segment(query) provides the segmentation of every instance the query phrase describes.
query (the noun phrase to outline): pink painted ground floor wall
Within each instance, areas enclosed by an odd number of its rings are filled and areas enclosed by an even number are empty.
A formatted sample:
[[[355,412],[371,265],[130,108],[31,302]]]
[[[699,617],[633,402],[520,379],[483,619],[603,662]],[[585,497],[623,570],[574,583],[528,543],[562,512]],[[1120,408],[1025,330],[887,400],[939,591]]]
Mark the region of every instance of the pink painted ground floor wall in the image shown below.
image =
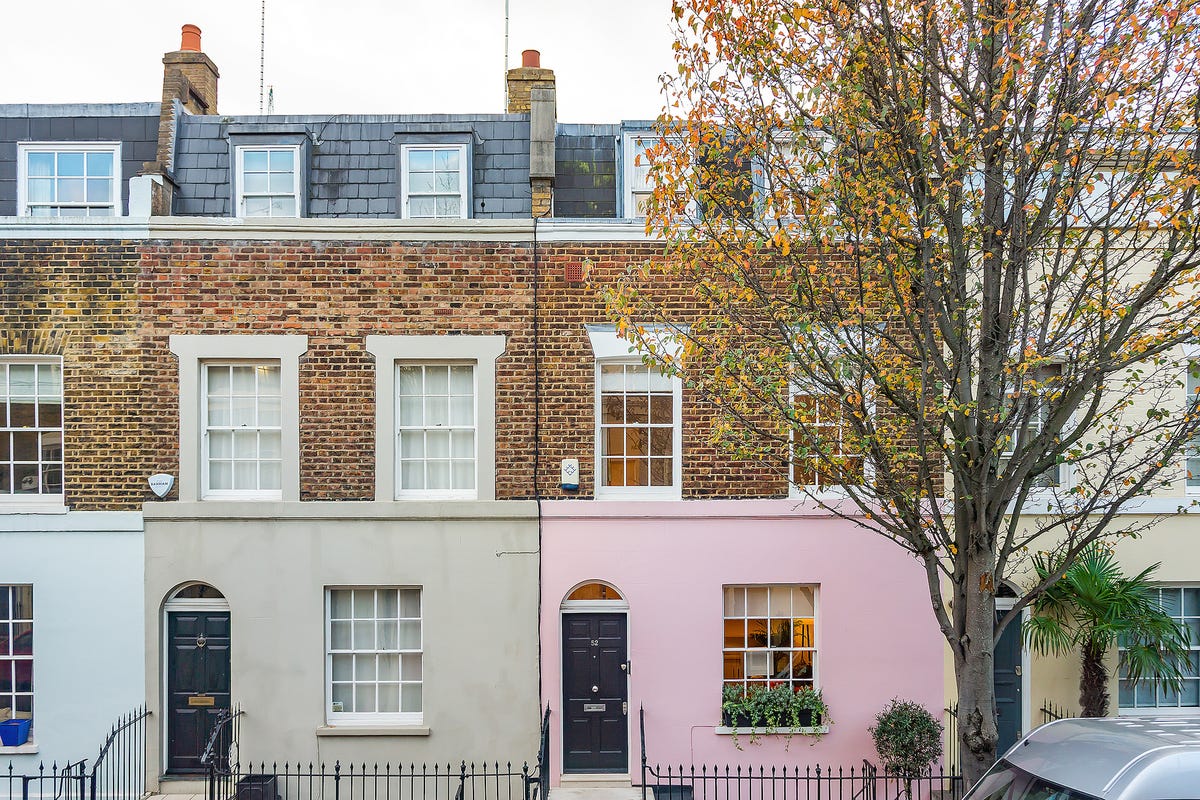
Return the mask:
[[[941,718],[945,643],[933,620],[923,571],[917,561],[881,536],[817,510],[797,510],[796,501],[598,502],[549,502],[543,504],[542,698],[552,708],[552,771],[556,783],[562,770],[562,601],[579,585],[598,580],[616,588],[628,603],[629,677],[629,765],[634,784],[640,783],[640,747],[637,711],[644,705],[648,761],[665,765],[809,765],[860,766],[864,757],[876,760],[868,729],[878,711],[894,696],[918,701]],[[809,584],[818,586],[816,617],[817,679],[835,723],[819,742],[797,735],[786,748],[782,736],[764,737],[754,745],[742,734],[737,750],[730,736],[718,734],[723,666],[723,586]]]

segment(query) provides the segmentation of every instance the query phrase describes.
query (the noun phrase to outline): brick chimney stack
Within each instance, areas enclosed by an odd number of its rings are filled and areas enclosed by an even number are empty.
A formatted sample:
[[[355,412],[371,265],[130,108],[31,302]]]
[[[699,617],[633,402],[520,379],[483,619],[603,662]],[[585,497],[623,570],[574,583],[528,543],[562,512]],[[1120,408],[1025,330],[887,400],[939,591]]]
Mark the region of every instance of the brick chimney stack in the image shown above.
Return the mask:
[[[181,43],[178,50],[165,53],[163,58],[164,74],[156,162],[145,162],[141,175],[154,176],[155,189],[151,203],[153,215],[171,214],[171,203],[175,132],[175,106],[176,100],[189,113],[200,115],[213,115],[217,113],[217,99],[219,72],[215,64],[201,49],[201,29],[194,25],[184,24],[181,31]]]
[[[507,114],[530,114],[530,182],[533,217],[547,217],[552,215],[555,150],[556,116],[555,76],[553,71],[540,67],[540,53],[536,50],[524,50],[522,54],[522,66],[507,71]]]

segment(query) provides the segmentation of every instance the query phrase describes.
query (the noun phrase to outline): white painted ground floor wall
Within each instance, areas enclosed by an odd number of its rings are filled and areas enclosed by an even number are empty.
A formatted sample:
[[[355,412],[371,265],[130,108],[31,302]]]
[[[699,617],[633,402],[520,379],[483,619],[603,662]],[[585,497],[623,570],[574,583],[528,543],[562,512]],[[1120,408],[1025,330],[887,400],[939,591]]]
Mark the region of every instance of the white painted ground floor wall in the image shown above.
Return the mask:
[[[0,514],[0,585],[31,585],[33,589],[33,740],[36,752],[19,753],[10,748],[0,748],[0,765],[6,769],[10,760],[16,772],[35,770],[38,762],[94,759],[110,727],[119,716],[142,703],[144,695],[144,603],[142,514],[134,512],[71,512],[60,514]]]
[[[221,593],[228,614],[229,696],[241,708],[240,751],[243,761],[394,764],[532,760],[536,756],[539,726],[538,667],[538,526],[534,502],[251,502],[154,503],[146,506],[146,694],[150,708],[148,778],[152,790],[169,763],[168,733],[162,729],[170,647],[163,640],[172,606],[164,606],[181,587],[201,582]],[[326,593],[374,587],[418,589],[420,596],[423,715],[419,722],[340,723],[331,718]]]

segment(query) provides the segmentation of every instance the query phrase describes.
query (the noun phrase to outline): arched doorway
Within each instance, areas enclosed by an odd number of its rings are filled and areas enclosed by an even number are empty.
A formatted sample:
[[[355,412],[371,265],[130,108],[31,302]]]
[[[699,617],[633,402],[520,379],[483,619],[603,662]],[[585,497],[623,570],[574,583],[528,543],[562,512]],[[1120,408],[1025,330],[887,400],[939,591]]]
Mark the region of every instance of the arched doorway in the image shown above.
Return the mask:
[[[231,704],[230,657],[230,612],[228,603],[220,591],[205,583],[189,583],[178,588],[164,601],[162,622],[164,659],[163,698],[165,773],[174,775],[203,773],[205,769],[200,760],[213,725],[220,711],[229,709]]]
[[[591,581],[578,585],[562,600],[563,773],[627,773],[629,769],[629,750],[628,699],[629,695],[628,604],[616,586],[600,581]]]

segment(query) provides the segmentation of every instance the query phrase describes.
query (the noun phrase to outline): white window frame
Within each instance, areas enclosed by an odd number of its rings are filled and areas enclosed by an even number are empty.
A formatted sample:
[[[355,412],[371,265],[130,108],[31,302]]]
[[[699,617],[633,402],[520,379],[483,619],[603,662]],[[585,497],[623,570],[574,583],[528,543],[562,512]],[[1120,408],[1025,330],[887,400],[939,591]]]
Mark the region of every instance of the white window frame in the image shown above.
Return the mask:
[[[32,726],[34,722],[33,716],[36,697],[35,664],[36,648],[32,642],[36,641],[32,634],[36,632],[36,622],[32,608],[34,591],[33,585],[26,583],[12,583],[10,584],[0,584],[0,592],[8,593],[9,607],[8,616],[0,620],[0,627],[5,628],[5,633],[10,643],[14,641],[10,626],[18,624],[29,624],[31,632],[31,653],[27,655],[17,655],[13,653],[1,657],[10,661],[13,673],[8,676],[12,682],[12,690],[3,694],[12,704],[12,718],[17,719],[15,704],[17,695],[28,695],[30,699],[29,717],[20,717],[20,719],[28,719],[31,725],[30,742],[32,744],[33,734]],[[29,616],[17,618],[13,612],[12,589],[29,587],[31,608]],[[15,672],[19,663],[28,663],[30,672],[30,688],[28,692],[18,691]]]
[[[422,726],[424,722],[424,713],[427,697],[425,676],[427,671],[427,663],[424,641],[426,623],[425,594],[421,586],[403,585],[381,586],[337,585],[324,587],[324,629],[325,671],[324,683],[326,724],[332,726],[370,726],[391,727]],[[381,590],[416,590],[419,595],[421,643],[417,650],[407,649],[363,651],[351,650],[334,651],[332,645],[332,594],[334,590],[367,591],[377,592]],[[415,652],[421,655],[421,666],[422,712],[358,712],[348,711],[336,712],[332,710],[333,696],[333,658],[335,654],[355,654],[369,652],[401,655]],[[376,594],[376,606],[378,606],[378,595]]]
[[[471,172],[468,162],[469,150],[466,143],[451,142],[406,143],[400,146],[400,173],[401,177],[400,218],[407,219],[435,220],[440,219],[468,219],[470,212],[470,196],[468,191]],[[409,212],[409,197],[428,197],[451,196],[446,192],[422,193],[414,195],[410,193],[409,180],[409,154],[415,150],[457,150],[459,154],[459,184],[460,214],[456,217],[412,217]]]
[[[303,217],[302,201],[300,188],[301,180],[301,146],[297,144],[263,144],[261,145],[236,145],[234,149],[236,176],[235,183],[236,187],[235,208],[237,217],[244,218],[244,202],[246,194],[244,190],[244,157],[247,152],[268,152],[268,159],[270,151],[290,151],[293,156],[293,185],[291,195],[294,199],[296,211],[295,215],[281,215],[277,218],[269,214],[266,218],[290,219]],[[278,197],[287,196],[283,193],[269,192],[265,194],[254,192],[253,197]]]
[[[1037,501],[1055,498],[1061,494],[1066,495],[1073,487],[1073,470],[1071,465],[1065,461],[1054,466],[1058,471],[1058,482],[1049,486],[1032,486],[1029,493],[1029,499]],[[1037,420],[1037,425],[1032,432],[1034,436],[1038,435],[1044,426],[1044,415],[1049,411],[1040,399],[1035,413]],[[1019,432],[1014,430],[1013,437],[1008,446],[1000,455],[1001,465],[1015,454],[1015,449]],[[1055,362],[1046,365],[1046,368],[1054,368],[1061,375],[1062,364]],[[1070,421],[1067,426],[1069,430]]]
[[[489,501],[495,499],[496,433],[496,361],[505,351],[506,337],[501,334],[475,335],[370,335],[366,337],[366,350],[375,357],[376,375],[375,500],[382,501],[449,499]],[[469,363],[474,366],[475,378],[476,470],[475,490],[460,497],[450,497],[425,491],[399,492],[399,464],[397,400],[397,364],[406,362],[422,363]]]
[[[741,584],[726,584],[722,586],[722,638],[721,645],[722,661],[727,652],[760,653],[768,658],[772,650],[804,651],[812,653],[812,679],[787,678],[788,685],[795,687],[798,679],[802,685],[806,683],[816,690],[820,690],[821,641],[820,628],[820,584],[798,582],[763,584],[759,583]],[[748,620],[760,618],[749,614],[748,600],[742,616],[728,616],[725,607],[725,595],[728,590],[741,590],[781,588],[783,587],[793,590],[798,588],[811,589],[813,597],[813,613],[812,620],[813,640],[811,646],[797,648],[794,644],[786,648],[772,648],[769,641],[766,647],[750,647],[748,641]],[[747,640],[742,648],[727,648],[724,639],[724,624],[726,620],[746,620]],[[784,617],[772,615],[769,604],[767,619],[797,619],[793,616]],[[744,689],[748,689],[751,679],[745,675],[741,679]],[[724,667],[722,663],[722,686],[729,681],[724,677]],[[767,677],[763,682],[770,682],[773,678]]]
[[[637,146],[637,142],[644,139],[665,139],[681,146],[683,141],[679,136],[664,136],[651,128],[644,130],[633,130],[624,132],[622,139],[622,182],[623,186],[622,197],[623,203],[622,216],[626,219],[645,219],[645,214],[638,214],[634,197],[635,191],[633,176],[635,160],[643,149]],[[698,216],[695,200],[689,200],[684,212],[690,217]],[[639,184],[638,191],[645,191]]]
[[[1158,706],[1157,681],[1150,681],[1156,685],[1155,694],[1156,706],[1129,707],[1121,705],[1120,694],[1120,672],[1118,668],[1117,673],[1118,684],[1117,701],[1117,716],[1195,716],[1200,713],[1200,705],[1176,706]],[[1166,589],[1181,590],[1191,589],[1200,592],[1200,583],[1192,582],[1157,583],[1154,588],[1158,590]],[[1191,618],[1200,618],[1198,615],[1186,614],[1185,596],[1181,591],[1181,602],[1180,613],[1176,619],[1183,620]],[[1190,648],[1193,659],[1200,660],[1200,641],[1190,641]]]
[[[29,217],[30,203],[28,199],[28,179],[27,154],[35,152],[110,152],[113,156],[112,195],[112,204],[68,203],[38,203],[34,205],[44,205],[52,207],[60,205],[80,205],[101,208],[112,206],[112,216],[119,217],[124,215],[121,192],[122,184],[121,142],[109,141],[83,142],[63,142],[37,141],[37,142],[17,142],[17,215],[23,217]]]
[[[821,499],[840,499],[848,496],[847,484],[822,484],[802,485],[795,483],[795,428],[789,431],[788,474],[789,497],[796,499],[811,496]],[[793,384],[790,388],[789,397],[792,404],[798,396],[814,397],[818,401],[824,397],[838,397],[835,394],[805,387],[801,384]],[[864,451],[861,455],[862,463],[862,482],[857,486],[870,487],[873,476],[873,471]],[[867,409],[869,413],[873,413],[873,406]],[[820,475],[820,467],[815,471]],[[838,457],[846,455],[839,452]]]
[[[474,500],[477,496],[477,488],[465,489],[407,489],[402,486],[403,472],[403,455],[399,440],[405,431],[418,431],[427,432],[436,428],[427,424],[419,426],[402,426],[397,413],[396,478],[396,498],[401,500],[418,499],[445,500]],[[466,366],[471,368],[472,400],[472,423],[470,427],[474,443],[472,458],[475,465],[474,478],[478,480],[479,433],[478,429],[479,413],[478,368],[474,361],[425,361],[404,360],[394,362],[397,373],[397,388],[399,370],[404,367],[421,368],[423,379],[429,368],[459,367]],[[457,430],[466,429],[467,426],[457,426],[447,423],[445,428],[453,434]],[[427,464],[429,459],[427,454],[421,461]],[[449,468],[453,476],[453,465]]]
[[[205,430],[203,368],[204,362],[276,362],[280,363],[281,419],[281,491],[270,499],[298,502],[300,477],[299,423],[299,358],[307,349],[307,335],[242,335],[200,334],[169,336],[169,348],[179,359],[179,468],[178,499],[184,502],[207,500],[262,500],[261,493],[206,497],[203,491],[203,457],[202,436]]]
[[[237,360],[216,359],[201,361],[201,423],[203,427],[201,450],[201,496],[207,500],[282,500],[282,418],[279,426],[257,426],[249,430],[259,432],[279,430],[281,443],[280,466],[281,488],[277,490],[269,489],[214,489],[210,487],[211,473],[211,434],[214,428],[208,421],[208,407],[210,398],[208,375],[211,369],[227,369],[233,367],[275,367],[279,370],[281,382],[280,404],[282,413],[282,366],[279,359],[255,360]],[[256,393],[254,397],[256,410],[263,395]],[[231,426],[215,426],[220,429],[234,431]],[[258,464],[262,459],[255,459]],[[237,470],[235,465],[230,468]]]
[[[65,479],[66,475],[65,442],[65,372],[62,357],[38,355],[9,355],[0,357],[0,382],[7,381],[7,366],[12,365],[41,365],[58,366],[60,375],[60,425],[58,429],[63,456],[61,464],[62,479],[62,491],[55,493],[21,494],[0,494],[0,513],[65,512]],[[6,436],[17,429],[8,427],[6,417],[8,400],[6,395],[0,402],[0,435]],[[41,433],[56,429],[38,427],[29,430]],[[43,464],[39,454],[39,467]]]
[[[653,487],[604,486],[603,477],[603,447],[601,417],[601,371],[604,364],[642,364],[642,359],[633,353],[634,345],[616,332],[615,326],[608,324],[590,324],[585,326],[595,361],[593,373],[593,423],[594,427],[593,462],[594,497],[598,499],[612,499],[677,500],[682,498],[682,380],[677,376],[672,376],[673,454],[672,485],[668,487]],[[658,348],[677,357],[683,342],[669,329],[653,326],[644,326],[647,335],[657,340]]]

